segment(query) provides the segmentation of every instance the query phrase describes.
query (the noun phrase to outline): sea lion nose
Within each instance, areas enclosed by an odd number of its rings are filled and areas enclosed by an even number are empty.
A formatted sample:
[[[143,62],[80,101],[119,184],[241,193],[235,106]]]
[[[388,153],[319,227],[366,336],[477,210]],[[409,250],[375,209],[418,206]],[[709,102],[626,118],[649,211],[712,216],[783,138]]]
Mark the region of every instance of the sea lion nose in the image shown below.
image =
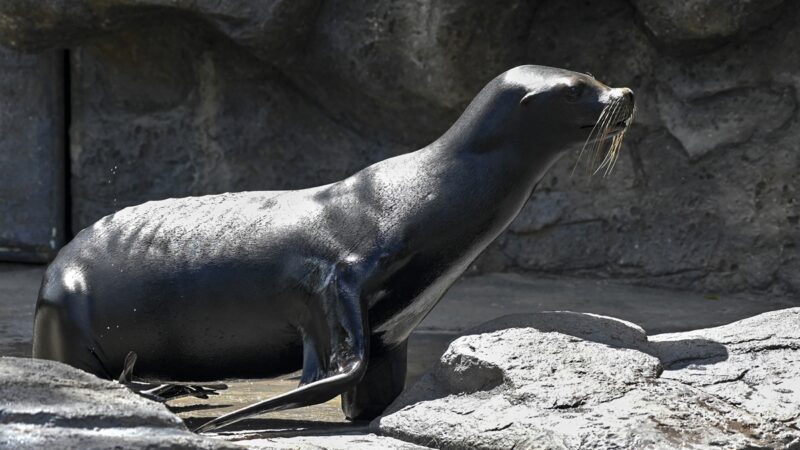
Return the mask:
[[[620,88],[620,97],[624,98],[626,100],[631,103],[634,103],[634,94],[632,90],[628,88]]]

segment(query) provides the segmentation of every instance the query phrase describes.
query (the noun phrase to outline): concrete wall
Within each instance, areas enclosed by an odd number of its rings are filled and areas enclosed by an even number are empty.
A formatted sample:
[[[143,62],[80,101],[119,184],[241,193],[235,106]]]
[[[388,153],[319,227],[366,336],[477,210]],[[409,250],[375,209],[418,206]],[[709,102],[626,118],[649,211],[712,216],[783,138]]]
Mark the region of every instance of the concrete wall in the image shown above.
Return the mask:
[[[613,177],[570,176],[576,155],[565,158],[552,170],[519,218],[476,264],[474,271],[512,270],[628,279],[638,283],[716,291],[800,292],[800,192],[800,125],[797,114],[797,92],[800,85],[800,4],[786,1],[696,0],[677,3],[663,0],[503,0],[490,4],[461,0],[433,1],[211,1],[137,0],[50,2],[18,0],[0,4],[0,41],[28,51],[70,45],[72,224],[76,230],[121,207],[151,199],[237,190],[297,188],[335,181],[370,163],[423,146],[443,132],[486,81],[515,64],[534,63],[590,72],[609,85],[634,88],[640,109]]]
[[[52,50],[30,55],[0,49],[0,260],[43,262],[52,257],[64,241],[66,192],[64,179],[66,150],[64,124],[64,52]]]

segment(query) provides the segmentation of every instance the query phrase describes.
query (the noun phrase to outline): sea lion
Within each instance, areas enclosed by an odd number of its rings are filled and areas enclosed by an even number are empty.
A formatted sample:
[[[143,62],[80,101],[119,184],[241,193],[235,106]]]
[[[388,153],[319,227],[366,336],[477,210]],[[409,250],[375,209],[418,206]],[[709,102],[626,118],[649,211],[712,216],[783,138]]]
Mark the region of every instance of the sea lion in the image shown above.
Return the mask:
[[[584,74],[553,68],[528,65],[509,70],[487,84],[448,131],[423,149],[378,162],[341,181],[314,188],[291,191],[244,192],[147,202],[109,215],[78,234],[59,254],[46,271],[36,307],[33,356],[61,361],[106,378],[121,372],[129,350],[139,355],[138,373],[150,378],[174,380],[272,376],[303,368],[299,388],[212,420],[197,431],[210,431],[256,414],[320,403],[342,394],[343,410],[349,419],[375,418],[402,390],[406,373],[406,339],[464,270],[515,218],[544,174],[567,150],[583,143],[585,148],[611,143],[598,169],[612,167],[634,111],[633,93],[627,88],[613,89]]]

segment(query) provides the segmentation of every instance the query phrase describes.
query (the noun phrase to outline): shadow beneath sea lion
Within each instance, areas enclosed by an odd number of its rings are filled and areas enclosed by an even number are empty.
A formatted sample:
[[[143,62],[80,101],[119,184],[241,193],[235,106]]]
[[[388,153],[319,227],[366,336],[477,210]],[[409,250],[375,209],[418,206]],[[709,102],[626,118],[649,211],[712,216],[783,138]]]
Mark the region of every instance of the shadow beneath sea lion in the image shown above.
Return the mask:
[[[369,421],[358,421],[335,423],[324,421],[287,419],[264,417],[245,419],[228,426],[212,434],[220,436],[227,440],[262,439],[283,437],[340,435],[345,434],[367,434]],[[188,418],[183,421],[189,429],[193,429],[214,418],[208,417],[206,418]]]
[[[166,403],[165,404],[170,411],[176,414],[179,414],[187,412],[207,410],[211,409],[226,408],[233,406],[232,404],[205,404],[201,403],[188,405],[170,405]]]

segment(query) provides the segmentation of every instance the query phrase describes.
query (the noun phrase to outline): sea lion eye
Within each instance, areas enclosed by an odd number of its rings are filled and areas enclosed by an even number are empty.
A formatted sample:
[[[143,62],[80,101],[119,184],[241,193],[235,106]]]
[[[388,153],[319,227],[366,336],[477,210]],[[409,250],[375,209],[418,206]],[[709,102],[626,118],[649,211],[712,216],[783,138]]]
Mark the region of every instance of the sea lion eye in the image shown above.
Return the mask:
[[[564,95],[567,102],[573,102],[577,101],[580,97],[583,91],[583,84],[577,84],[569,86],[564,90]]]

